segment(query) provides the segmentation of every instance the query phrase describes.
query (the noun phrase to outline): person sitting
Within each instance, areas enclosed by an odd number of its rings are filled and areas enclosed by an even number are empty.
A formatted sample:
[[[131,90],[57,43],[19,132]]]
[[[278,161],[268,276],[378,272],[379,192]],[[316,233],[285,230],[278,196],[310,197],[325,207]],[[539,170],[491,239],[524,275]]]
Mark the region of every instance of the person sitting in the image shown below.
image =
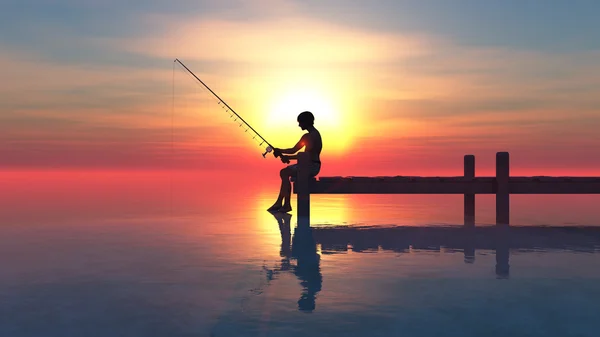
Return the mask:
[[[321,167],[320,154],[322,150],[322,139],[320,133],[314,126],[314,115],[308,111],[304,111],[298,115],[297,120],[300,128],[309,132],[304,134],[293,148],[286,149],[274,148],[273,153],[275,157],[280,157],[283,163],[289,164],[291,160],[297,160],[297,152],[303,148],[310,154],[311,163],[310,170],[311,176],[316,176],[320,171]],[[274,204],[268,208],[268,212],[290,212],[292,209],[290,200],[291,194],[291,187],[290,178],[296,178],[298,169],[297,164],[292,164],[280,170],[281,183],[279,195]]]

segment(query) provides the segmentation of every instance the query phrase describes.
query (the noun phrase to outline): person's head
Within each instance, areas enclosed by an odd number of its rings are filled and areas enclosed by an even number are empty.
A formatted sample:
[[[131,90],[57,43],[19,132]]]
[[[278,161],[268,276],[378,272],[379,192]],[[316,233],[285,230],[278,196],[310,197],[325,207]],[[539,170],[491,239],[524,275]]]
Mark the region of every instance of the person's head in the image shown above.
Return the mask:
[[[303,130],[305,130],[314,125],[314,116],[311,112],[307,111],[301,112],[298,116],[297,120],[299,124],[299,127]]]

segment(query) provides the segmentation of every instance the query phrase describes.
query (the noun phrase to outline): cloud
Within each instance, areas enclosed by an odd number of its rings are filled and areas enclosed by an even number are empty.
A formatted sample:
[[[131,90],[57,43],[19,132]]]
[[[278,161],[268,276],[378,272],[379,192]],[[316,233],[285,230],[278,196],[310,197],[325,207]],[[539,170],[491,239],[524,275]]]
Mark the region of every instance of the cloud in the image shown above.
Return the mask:
[[[484,120],[492,115],[517,122],[524,115],[542,120],[558,116],[574,118],[583,118],[598,111],[600,100],[594,89],[600,87],[600,51],[580,52],[561,54],[489,48],[483,49],[472,48],[459,50],[458,46],[446,42],[437,52],[415,58],[403,66],[394,66],[397,75],[377,75],[366,84],[374,89],[370,93],[369,102],[380,118],[386,121],[414,119],[448,123],[454,120],[465,118]],[[373,72],[384,74],[385,64]]]
[[[141,20],[163,27],[163,33],[159,35],[107,42],[114,43],[127,51],[167,58],[179,57],[185,59],[226,62],[256,63],[288,66],[372,62],[396,59],[400,57],[416,54],[426,46],[416,37],[365,31],[300,17],[251,21],[235,21],[216,18],[188,19],[182,22],[179,18],[153,15]]]
[[[102,65],[78,65],[58,64],[34,57],[30,54],[18,51],[0,53],[0,77],[11,80],[0,83],[0,92],[7,93],[13,93],[23,91],[56,91],[93,86],[102,86],[127,85],[131,88],[140,87],[143,81],[163,81],[171,78],[172,74],[170,64],[161,69],[138,69],[130,67]]]

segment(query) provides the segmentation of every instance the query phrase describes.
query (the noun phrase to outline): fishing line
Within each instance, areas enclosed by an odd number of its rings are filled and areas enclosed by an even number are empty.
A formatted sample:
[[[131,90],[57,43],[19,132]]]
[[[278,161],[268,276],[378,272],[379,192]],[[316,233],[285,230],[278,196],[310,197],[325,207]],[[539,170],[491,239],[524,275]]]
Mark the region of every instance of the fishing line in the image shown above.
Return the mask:
[[[170,212],[171,220],[173,217],[173,180],[174,158],[175,160],[174,151],[174,126],[175,104],[175,64],[173,64],[172,81],[172,102],[171,125],[171,155],[170,180]]]

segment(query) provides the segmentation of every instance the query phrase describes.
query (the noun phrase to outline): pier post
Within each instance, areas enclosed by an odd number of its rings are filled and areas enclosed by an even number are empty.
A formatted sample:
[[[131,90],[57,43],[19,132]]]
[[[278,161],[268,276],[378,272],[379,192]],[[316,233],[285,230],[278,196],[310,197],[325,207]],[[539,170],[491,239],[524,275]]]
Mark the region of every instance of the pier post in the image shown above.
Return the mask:
[[[468,227],[473,227],[475,224],[475,194],[471,193],[464,193],[464,225]],[[475,176],[475,159],[474,155],[464,155],[464,177],[466,181],[472,181]]]
[[[309,153],[305,152],[299,152],[298,155],[298,170],[296,182],[297,190],[297,212],[298,223],[308,221],[310,214],[310,192],[309,188],[310,172],[310,157]]]
[[[509,193],[509,152],[498,152],[496,155],[496,224],[509,226],[509,200],[510,202]]]

